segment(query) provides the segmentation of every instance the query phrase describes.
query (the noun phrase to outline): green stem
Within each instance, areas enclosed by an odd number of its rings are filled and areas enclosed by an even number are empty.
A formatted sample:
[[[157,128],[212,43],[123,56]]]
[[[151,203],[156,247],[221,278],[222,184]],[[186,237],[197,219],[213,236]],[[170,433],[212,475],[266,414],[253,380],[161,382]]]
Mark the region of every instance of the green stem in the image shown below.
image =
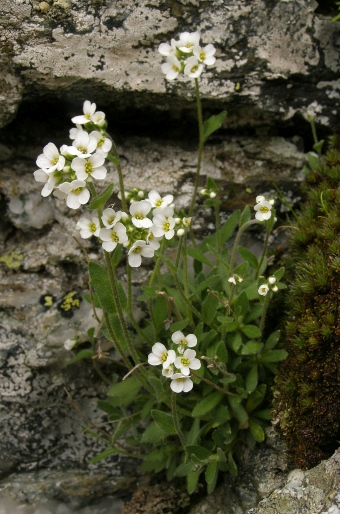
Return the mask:
[[[179,438],[182,446],[185,451],[186,448],[186,442],[184,436],[182,432],[178,418],[176,400],[176,393],[172,391],[171,392],[171,407],[173,420],[176,431]]]
[[[259,223],[259,221],[255,219],[247,222],[239,228],[239,230],[235,239],[230,261],[230,273],[232,276],[236,257],[236,255],[238,248],[240,239],[243,232],[251,225]]]
[[[190,319],[192,320],[192,316],[191,313],[195,314],[201,321],[207,324],[210,326],[204,319],[202,315],[200,313],[192,304],[186,296],[180,283],[177,274],[175,273],[171,270],[173,275],[176,287],[181,296],[189,308],[188,312],[189,312]],[[191,321],[191,325],[195,328],[193,324],[193,321]]]
[[[164,253],[166,246],[166,240],[167,239],[163,238],[158,254],[156,262],[154,269],[150,278],[149,284],[150,288],[153,284],[157,275],[161,263],[162,257],[162,256]]]
[[[197,167],[193,194],[189,210],[189,216],[192,216],[196,200],[199,182],[200,173],[202,156],[203,149],[204,143],[204,132],[203,119],[202,108],[199,89],[199,83],[197,77],[195,80],[195,86],[197,109],[198,120],[199,134],[199,142],[197,162]]]
[[[189,371],[191,371],[191,375],[201,380],[207,384],[211,386],[220,392],[228,396],[237,396],[237,395],[228,391],[218,386],[209,380],[199,375],[192,370]]]
[[[127,262],[127,313],[132,324],[138,334],[142,337],[145,342],[148,342],[148,340],[144,334],[143,330],[140,328],[133,314],[132,305],[132,277],[131,268]]]
[[[268,221],[265,240],[263,248],[262,253],[256,274],[255,279],[257,280],[259,275],[262,264],[266,254],[269,240],[269,236],[271,231],[270,226]]]
[[[216,228],[217,244],[217,248],[219,253],[221,252],[222,248],[220,230],[220,214],[219,207],[220,203],[216,201],[215,206],[215,222]]]
[[[259,329],[260,327],[261,333],[262,333],[264,329],[265,325],[266,316],[269,304],[271,298],[271,294],[272,293],[268,292],[265,298],[265,301],[264,301],[262,314]]]
[[[110,138],[112,142],[112,147],[111,149],[113,156],[109,153],[107,157],[112,162],[116,165],[117,170],[119,179],[119,185],[121,196],[122,208],[124,212],[127,212],[127,204],[125,196],[125,192],[123,176],[118,153],[115,145],[112,139]]]
[[[180,258],[183,244],[183,237],[180,237],[178,245],[178,247],[176,256],[175,265],[178,270]]]

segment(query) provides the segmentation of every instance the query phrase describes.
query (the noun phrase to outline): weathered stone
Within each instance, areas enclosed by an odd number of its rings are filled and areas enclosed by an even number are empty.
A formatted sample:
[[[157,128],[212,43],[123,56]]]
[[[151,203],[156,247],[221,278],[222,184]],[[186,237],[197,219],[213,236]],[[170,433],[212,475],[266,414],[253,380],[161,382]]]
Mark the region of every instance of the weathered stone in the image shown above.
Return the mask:
[[[323,462],[314,468],[308,471],[294,470],[288,476],[284,487],[275,490],[269,497],[262,500],[257,508],[252,509],[246,514],[283,514],[338,514],[340,511],[340,496],[339,492],[340,480],[340,449],[328,460]]]
[[[325,17],[314,14],[318,5],[315,0],[285,1],[254,0],[251,4],[244,0],[236,3],[231,0],[215,0],[213,4],[194,0],[180,3],[157,0],[136,3],[131,0],[77,2],[73,0],[53,0],[47,9],[35,0],[3,0],[0,10],[2,30],[1,42],[3,69],[8,71],[5,76],[2,105],[2,125],[9,122],[22,98],[27,99],[40,98],[52,93],[58,97],[77,102],[77,109],[87,96],[99,101],[102,108],[115,101],[115,109],[121,111],[133,105],[135,109],[147,108],[149,112],[180,111],[192,105],[192,94],[187,82],[166,83],[160,71],[160,57],[157,51],[158,44],[185,30],[199,30],[205,43],[214,43],[218,49],[218,63],[201,80],[202,96],[216,109],[227,106],[232,115],[232,126],[259,126],[292,119],[294,115],[303,113],[314,103],[321,123],[334,127],[338,122],[337,110],[339,106],[339,34],[338,23],[331,23],[331,16]]]

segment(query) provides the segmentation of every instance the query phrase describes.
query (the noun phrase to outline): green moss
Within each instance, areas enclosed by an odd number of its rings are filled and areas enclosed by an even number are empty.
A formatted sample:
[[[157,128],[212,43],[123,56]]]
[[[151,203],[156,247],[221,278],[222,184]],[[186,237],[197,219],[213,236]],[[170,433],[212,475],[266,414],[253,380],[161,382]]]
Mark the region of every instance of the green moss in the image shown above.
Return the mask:
[[[314,466],[332,454],[338,446],[340,437],[340,301],[340,139],[334,136],[324,163],[311,173],[307,182],[308,189],[307,200],[298,217],[290,244],[291,266],[293,277],[288,303],[286,330],[286,348],[290,354],[282,366],[274,389],[274,417],[277,421],[276,428],[283,435],[294,454],[297,467],[306,468]]]

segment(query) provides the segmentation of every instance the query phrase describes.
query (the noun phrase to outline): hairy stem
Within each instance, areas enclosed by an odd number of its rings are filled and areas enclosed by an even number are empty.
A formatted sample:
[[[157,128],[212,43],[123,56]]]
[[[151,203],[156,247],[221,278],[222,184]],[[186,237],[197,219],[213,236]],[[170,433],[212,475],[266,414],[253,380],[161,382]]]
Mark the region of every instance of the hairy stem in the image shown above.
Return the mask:
[[[204,143],[204,132],[203,119],[202,108],[199,89],[199,83],[196,77],[195,82],[196,99],[197,107],[198,123],[199,131],[199,142],[197,162],[197,166],[194,186],[194,190],[189,210],[189,216],[192,216],[196,200],[199,182],[200,173],[202,156],[203,149]]]

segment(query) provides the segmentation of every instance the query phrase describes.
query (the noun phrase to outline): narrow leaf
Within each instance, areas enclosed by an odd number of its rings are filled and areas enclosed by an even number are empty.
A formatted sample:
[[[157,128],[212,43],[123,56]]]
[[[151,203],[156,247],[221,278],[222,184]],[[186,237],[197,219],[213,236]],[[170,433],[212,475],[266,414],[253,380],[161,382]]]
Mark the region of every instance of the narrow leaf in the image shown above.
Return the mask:
[[[223,393],[217,391],[210,394],[198,402],[194,408],[192,413],[193,417],[199,417],[203,416],[213,409],[215,406],[219,404],[223,397]]]
[[[92,200],[88,206],[89,210],[94,210],[102,208],[112,194],[114,188],[114,184],[110,184],[103,192],[98,195]]]
[[[245,261],[249,263],[249,264],[253,269],[257,270],[258,266],[258,262],[257,258],[252,252],[245,248],[241,246],[239,246],[238,249],[240,255]]]
[[[151,414],[154,420],[159,427],[168,435],[174,435],[177,433],[173,422],[172,415],[159,410],[155,409],[151,411]]]
[[[115,312],[115,306],[111,289],[107,270],[102,266],[94,262],[89,262],[89,271],[91,283],[94,288],[97,295],[102,308],[107,312]]]
[[[66,365],[69,365],[81,360],[91,358],[94,354],[93,350],[85,349],[77,353],[73,358],[69,359],[66,363]]]
[[[222,126],[227,114],[226,111],[222,111],[220,114],[212,116],[207,120],[204,122],[203,131],[203,138],[204,142],[206,141],[208,137]]]

